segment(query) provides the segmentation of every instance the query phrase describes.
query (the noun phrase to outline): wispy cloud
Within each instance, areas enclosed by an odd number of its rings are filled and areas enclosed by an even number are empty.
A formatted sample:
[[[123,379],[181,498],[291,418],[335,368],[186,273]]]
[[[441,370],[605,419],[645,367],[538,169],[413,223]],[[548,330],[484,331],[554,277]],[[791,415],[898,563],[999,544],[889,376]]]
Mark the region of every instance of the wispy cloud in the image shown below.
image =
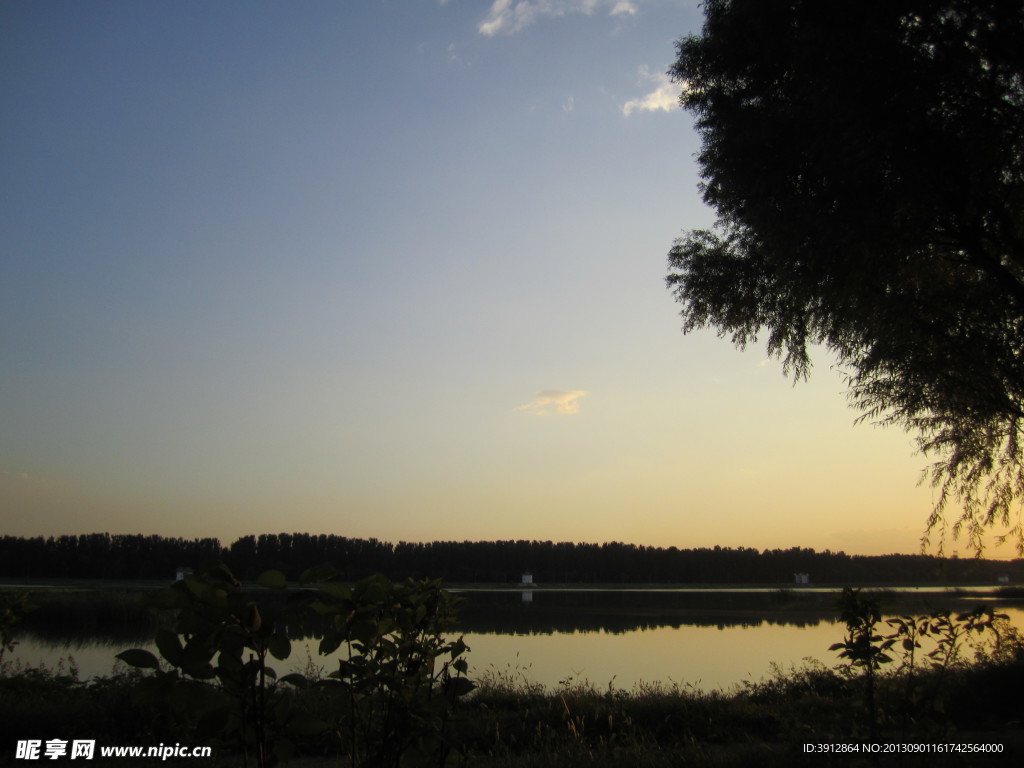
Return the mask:
[[[666,73],[651,73],[645,65],[640,71],[640,79],[656,83],[656,88],[641,98],[628,101],[624,105],[622,109],[624,115],[628,117],[635,111],[671,111],[679,106],[679,100],[684,86],[672,81]]]
[[[21,483],[37,480],[36,476],[31,475],[27,472],[11,472],[3,470],[0,470],[0,481],[23,482]]]
[[[494,0],[486,18],[480,24],[478,28],[479,33],[488,36],[516,33],[543,17],[560,17],[573,14],[591,15],[597,10],[606,8],[609,16],[634,15],[638,12],[636,5],[632,0]]]
[[[563,414],[574,414],[578,412],[580,407],[578,399],[586,395],[588,391],[576,390],[545,390],[537,394],[533,401],[520,406],[515,410],[532,412],[538,414],[556,413]]]

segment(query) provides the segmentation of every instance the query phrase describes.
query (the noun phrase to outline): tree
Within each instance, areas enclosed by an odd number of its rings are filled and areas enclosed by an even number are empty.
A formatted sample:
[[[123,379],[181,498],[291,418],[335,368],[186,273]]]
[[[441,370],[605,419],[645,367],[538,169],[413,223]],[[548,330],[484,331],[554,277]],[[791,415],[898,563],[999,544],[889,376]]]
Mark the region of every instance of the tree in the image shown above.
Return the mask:
[[[834,354],[861,417],[916,432],[920,452],[932,460],[924,475],[941,491],[924,535],[945,528],[949,502],[963,504],[951,532],[964,533],[980,553],[983,531],[1002,523],[1024,554],[1019,500],[1024,494],[1024,124],[1024,5],[998,0],[890,0],[874,3],[844,0],[707,0],[703,33],[678,41],[678,59],[669,73],[683,86],[682,105],[693,113],[703,142],[699,156],[703,198],[719,214],[715,229],[691,231],[671,248],[668,283],[682,307],[683,329],[714,328],[740,348],[763,337],[787,374],[801,380],[811,372],[810,346],[823,345]]]

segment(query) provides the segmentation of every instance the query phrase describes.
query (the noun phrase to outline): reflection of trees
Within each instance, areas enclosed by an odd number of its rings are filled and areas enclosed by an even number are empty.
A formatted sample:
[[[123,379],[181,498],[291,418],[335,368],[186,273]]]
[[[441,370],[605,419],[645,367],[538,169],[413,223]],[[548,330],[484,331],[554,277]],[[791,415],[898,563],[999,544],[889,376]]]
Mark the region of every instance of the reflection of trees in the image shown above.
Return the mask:
[[[504,634],[544,634],[604,631],[617,634],[661,628],[690,626],[726,628],[752,628],[772,624],[805,627],[835,620],[834,595],[823,595],[790,597],[781,593],[757,594],[596,591],[536,591],[531,602],[524,602],[521,591],[481,591],[464,593],[457,620],[449,633]],[[81,647],[92,645],[119,645],[148,642],[159,624],[168,621],[168,616],[145,607],[144,593],[41,593],[39,608],[25,619],[23,636],[47,647],[67,647],[69,642]],[[314,616],[307,616],[304,624],[285,627],[290,640],[321,639],[324,629]],[[260,593],[261,600],[268,610],[282,607],[288,596],[284,593]]]
[[[727,628],[752,628],[772,624],[807,627],[835,619],[834,595],[789,596],[782,593],[699,593],[624,591],[553,591],[534,591],[532,601],[524,602],[521,592],[469,592],[462,595],[467,600],[460,608],[456,631],[482,634],[542,634],[602,631],[616,633],[688,626]]]
[[[95,628],[86,632],[70,632],[50,626],[35,630],[18,631],[16,638],[20,642],[51,650],[64,651],[82,650],[98,646],[109,647],[115,653],[127,647],[141,647],[152,643],[153,633],[141,627],[114,627],[102,630]]]
[[[30,602],[35,608],[18,624],[19,635],[48,647],[66,646],[70,643],[78,643],[78,647],[93,645],[114,645],[151,640],[161,618],[157,613],[146,607],[147,591],[37,591],[31,593]]]
[[[688,627],[753,628],[769,625],[811,627],[836,620],[835,593],[803,593],[780,590],[768,592],[694,592],[603,590],[533,590],[528,602],[520,590],[481,590],[458,593],[463,600],[450,633],[501,634],[544,634],[586,632],[623,633],[656,629]],[[22,636],[52,647],[66,647],[70,641],[85,645],[130,645],[148,641],[160,625],[170,620],[169,614],[146,608],[146,591],[83,591],[79,592],[36,592],[31,598],[38,608],[21,622]],[[886,594],[887,613],[929,612],[937,606],[922,602],[922,597]],[[289,600],[302,599],[301,590],[254,593],[265,610],[280,610]],[[285,627],[291,640],[320,639],[324,633],[316,617],[307,614],[304,625]],[[944,603],[956,603],[956,596],[948,596]]]

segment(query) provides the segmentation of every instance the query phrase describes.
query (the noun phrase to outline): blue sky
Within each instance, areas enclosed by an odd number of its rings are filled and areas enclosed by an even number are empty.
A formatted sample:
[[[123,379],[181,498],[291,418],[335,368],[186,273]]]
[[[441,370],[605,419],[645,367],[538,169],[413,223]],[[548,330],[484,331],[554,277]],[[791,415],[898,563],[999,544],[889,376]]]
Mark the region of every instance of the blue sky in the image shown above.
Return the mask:
[[[853,425],[838,376],[823,356],[811,383],[792,386],[758,348],[739,352],[710,332],[682,336],[676,307],[663,283],[668,248],[683,231],[713,222],[697,193],[696,134],[663,73],[675,57],[675,40],[701,26],[700,10],[692,0],[611,0],[300,2],[42,2],[0,4],[0,230],[3,234],[0,291],[0,508],[6,533],[28,535],[109,531],[223,538],[265,531],[306,531],[397,540],[525,538],[693,546],[809,546],[870,553],[914,550],[932,500],[908,435]]]

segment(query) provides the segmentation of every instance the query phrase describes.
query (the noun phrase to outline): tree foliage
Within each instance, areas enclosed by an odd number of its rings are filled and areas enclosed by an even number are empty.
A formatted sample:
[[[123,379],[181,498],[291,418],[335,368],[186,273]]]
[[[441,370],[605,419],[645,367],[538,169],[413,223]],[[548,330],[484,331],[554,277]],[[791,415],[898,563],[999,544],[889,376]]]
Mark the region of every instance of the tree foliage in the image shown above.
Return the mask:
[[[690,584],[790,582],[795,572],[809,572],[815,583],[881,581],[896,583],[961,584],[994,583],[1002,575],[1016,584],[1024,582],[1024,559],[1011,563],[995,560],[900,554],[866,556],[796,547],[759,550],[751,547],[657,547],[618,542],[599,543],[527,540],[396,542],[297,532],[242,536],[224,548],[215,540],[191,540],[97,534],[43,538],[0,537],[0,577],[17,578],[153,579],[165,582],[175,576],[175,565],[194,566],[210,558],[202,554],[208,549],[242,581],[254,581],[267,571],[281,571],[288,579],[297,580],[311,563],[330,563],[342,579],[357,581],[378,572],[395,579],[442,579],[450,583],[519,583],[524,570],[529,569],[539,584],[568,583]],[[98,549],[97,542],[109,541],[109,549]],[[89,559],[98,550],[105,555]],[[112,614],[108,626],[117,622]]]
[[[715,230],[691,231],[671,249],[668,282],[681,306],[685,331],[712,327],[741,347],[761,339],[795,379],[809,375],[811,345],[827,346],[847,379],[852,404],[869,420],[901,426],[917,435],[920,450],[932,460],[926,476],[940,491],[925,533],[945,528],[945,509],[951,501],[964,506],[953,527],[980,552],[983,532],[994,524],[1006,525],[1024,553],[1019,500],[1024,492],[1024,361],[1024,5],[993,0],[894,0],[885,3],[803,0],[707,0],[703,33],[680,40],[672,75],[684,85],[682,104],[695,115],[703,143],[700,156],[703,198],[719,214]]]

